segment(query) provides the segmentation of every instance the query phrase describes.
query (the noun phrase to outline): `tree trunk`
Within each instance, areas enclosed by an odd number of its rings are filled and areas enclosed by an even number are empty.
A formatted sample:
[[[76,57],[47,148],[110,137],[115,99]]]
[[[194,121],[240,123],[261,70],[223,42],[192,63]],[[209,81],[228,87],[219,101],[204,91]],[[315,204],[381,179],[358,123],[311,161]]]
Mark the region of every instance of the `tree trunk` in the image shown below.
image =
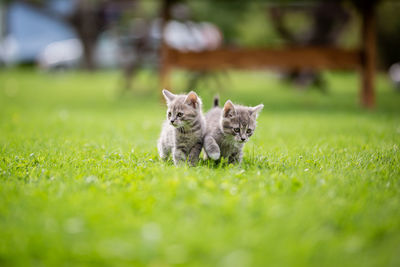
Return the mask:
[[[91,71],[96,69],[97,68],[94,57],[94,53],[97,36],[92,36],[85,33],[81,31],[83,30],[79,27],[74,29],[76,30],[80,40],[81,40],[83,51],[83,60],[82,64],[84,69]]]
[[[0,6],[0,20],[1,18],[0,25],[0,43],[6,37],[8,30],[8,22],[7,15],[8,7],[7,3],[1,3]]]
[[[83,49],[83,67],[88,70],[93,70],[97,68],[96,63],[94,59],[94,52],[97,39],[100,33],[102,20],[104,18],[99,17],[99,13],[100,7],[96,5],[95,1],[83,0],[79,2],[76,13],[74,15],[70,20],[71,22],[70,24],[74,27],[82,43]]]

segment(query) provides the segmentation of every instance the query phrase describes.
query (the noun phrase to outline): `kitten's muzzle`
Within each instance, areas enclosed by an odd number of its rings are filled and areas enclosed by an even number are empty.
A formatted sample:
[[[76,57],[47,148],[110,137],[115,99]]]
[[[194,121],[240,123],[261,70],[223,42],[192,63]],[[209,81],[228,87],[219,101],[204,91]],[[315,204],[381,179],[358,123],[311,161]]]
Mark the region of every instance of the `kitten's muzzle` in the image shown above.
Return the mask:
[[[176,125],[175,120],[170,120],[171,125],[175,127],[177,126],[177,123]]]

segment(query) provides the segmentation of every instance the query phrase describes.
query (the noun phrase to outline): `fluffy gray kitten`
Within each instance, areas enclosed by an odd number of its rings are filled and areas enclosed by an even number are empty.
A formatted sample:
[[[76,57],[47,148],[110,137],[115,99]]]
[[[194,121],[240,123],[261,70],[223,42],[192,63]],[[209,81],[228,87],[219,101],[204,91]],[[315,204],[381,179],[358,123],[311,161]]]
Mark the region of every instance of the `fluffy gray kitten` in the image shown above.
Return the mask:
[[[202,147],[205,128],[205,123],[202,111],[202,102],[195,92],[191,91],[188,95],[176,95],[164,89],[162,92],[166,100],[168,108],[167,111],[167,119],[164,121],[160,137],[158,141],[158,151],[161,158],[166,160],[171,153],[175,166],[179,163],[188,161],[193,167],[198,161]]]
[[[214,98],[214,107],[205,115],[206,123],[206,134],[204,140],[205,159],[210,158],[214,160],[218,160],[221,157],[227,158],[229,163],[241,163],[243,146],[253,134],[256,127],[256,121],[258,114],[263,108],[263,103],[254,107],[249,107],[238,105],[234,105],[229,99],[225,104],[223,108],[218,107],[218,98]]]

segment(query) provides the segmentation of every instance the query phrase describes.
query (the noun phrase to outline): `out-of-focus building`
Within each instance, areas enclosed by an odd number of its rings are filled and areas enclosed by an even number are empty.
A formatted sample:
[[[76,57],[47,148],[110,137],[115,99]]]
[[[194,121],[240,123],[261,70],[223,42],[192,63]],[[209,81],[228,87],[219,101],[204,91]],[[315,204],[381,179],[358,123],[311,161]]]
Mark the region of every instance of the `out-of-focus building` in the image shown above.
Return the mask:
[[[35,62],[40,53],[50,44],[54,42],[58,42],[76,38],[76,35],[72,29],[66,24],[57,19],[47,15],[32,7],[23,3],[17,2],[12,2],[7,9],[7,16],[6,25],[2,27],[6,27],[5,36],[3,36],[1,44],[1,52],[0,56],[5,64],[12,64],[22,62]]]

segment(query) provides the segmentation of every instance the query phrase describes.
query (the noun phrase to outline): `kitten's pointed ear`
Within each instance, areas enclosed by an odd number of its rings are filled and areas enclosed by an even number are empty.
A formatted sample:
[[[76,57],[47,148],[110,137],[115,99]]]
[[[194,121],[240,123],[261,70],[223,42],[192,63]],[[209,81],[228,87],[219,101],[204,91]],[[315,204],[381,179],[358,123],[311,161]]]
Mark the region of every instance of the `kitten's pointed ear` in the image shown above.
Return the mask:
[[[256,116],[257,117],[259,113],[263,108],[264,106],[263,104],[259,104],[259,105],[250,108],[250,112],[251,114]]]
[[[226,117],[230,117],[236,112],[235,109],[234,105],[233,104],[230,100],[227,100],[224,105],[223,112],[223,116]]]
[[[191,91],[187,96],[185,100],[185,103],[193,107],[193,108],[197,108],[198,107],[200,103],[200,99],[199,98],[195,92]]]
[[[167,103],[171,102],[175,99],[176,95],[165,89],[163,89],[162,92],[163,93],[165,100],[166,98]]]

